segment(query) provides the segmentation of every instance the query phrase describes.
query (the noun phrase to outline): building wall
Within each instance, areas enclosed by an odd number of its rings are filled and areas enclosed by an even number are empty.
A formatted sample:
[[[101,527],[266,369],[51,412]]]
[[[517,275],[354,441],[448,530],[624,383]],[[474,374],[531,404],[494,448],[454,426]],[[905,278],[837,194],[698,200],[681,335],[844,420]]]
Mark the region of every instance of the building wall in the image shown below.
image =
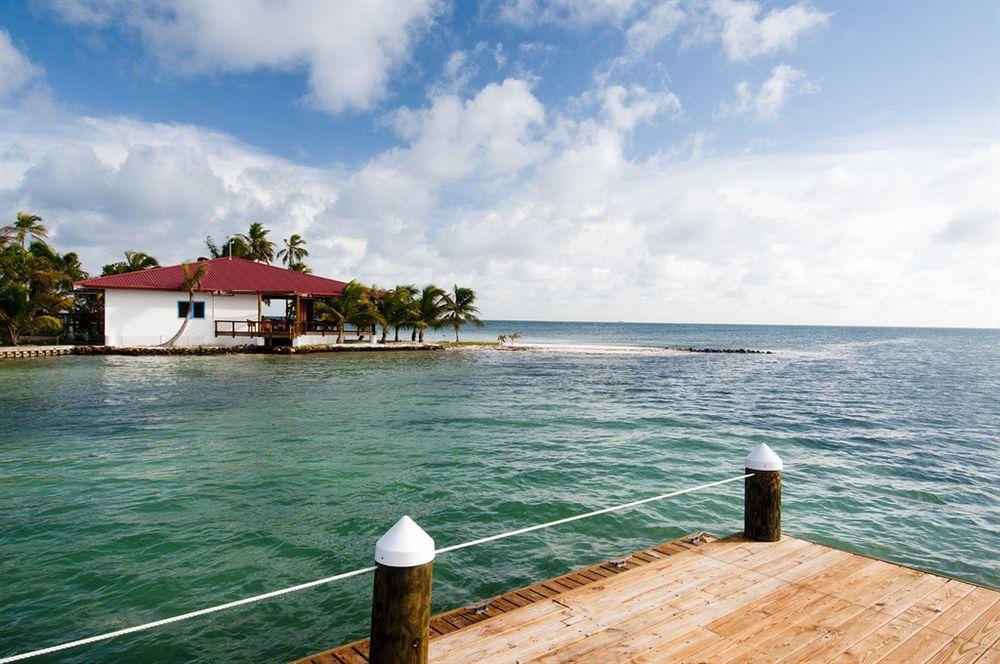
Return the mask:
[[[177,314],[179,301],[187,301],[189,295],[183,292],[125,289],[106,289],[105,294],[105,344],[111,346],[155,346],[167,341],[176,333],[183,321]],[[244,337],[215,337],[215,320],[256,320],[258,310],[257,296],[244,294],[228,296],[216,295],[208,293],[195,293],[195,302],[205,302],[205,319],[191,319],[185,332],[175,345],[182,346],[215,345],[239,345],[263,342]]]

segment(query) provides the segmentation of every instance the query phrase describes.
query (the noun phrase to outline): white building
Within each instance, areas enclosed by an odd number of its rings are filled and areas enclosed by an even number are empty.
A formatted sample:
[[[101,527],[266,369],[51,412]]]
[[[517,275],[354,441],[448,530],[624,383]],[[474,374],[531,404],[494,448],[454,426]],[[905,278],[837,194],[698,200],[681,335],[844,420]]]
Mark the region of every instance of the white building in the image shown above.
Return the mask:
[[[236,258],[218,258],[190,263],[187,271],[192,274],[200,265],[205,267],[204,275],[193,293],[193,306],[188,307],[192,294],[182,288],[185,277],[184,265],[168,266],[81,281],[73,285],[81,292],[100,293],[103,304],[104,343],[110,346],[158,346],[173,337],[188,317],[187,327],[176,346],[265,344],[269,343],[299,345],[331,343],[336,334],[335,326],[328,321],[315,321],[313,315],[315,300],[336,297],[343,293],[344,282]],[[280,316],[264,316],[266,301],[289,303]]]

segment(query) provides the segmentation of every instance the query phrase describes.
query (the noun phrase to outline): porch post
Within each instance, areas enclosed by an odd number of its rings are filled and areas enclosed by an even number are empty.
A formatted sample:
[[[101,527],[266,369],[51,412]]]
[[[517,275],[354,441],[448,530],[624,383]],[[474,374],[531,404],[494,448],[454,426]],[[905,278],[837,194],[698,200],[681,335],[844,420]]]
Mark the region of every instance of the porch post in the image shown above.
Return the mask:
[[[299,293],[295,292],[295,307],[294,311],[295,319],[293,326],[290,332],[291,337],[294,338],[298,336],[301,329],[302,320],[301,319],[301,299]]]

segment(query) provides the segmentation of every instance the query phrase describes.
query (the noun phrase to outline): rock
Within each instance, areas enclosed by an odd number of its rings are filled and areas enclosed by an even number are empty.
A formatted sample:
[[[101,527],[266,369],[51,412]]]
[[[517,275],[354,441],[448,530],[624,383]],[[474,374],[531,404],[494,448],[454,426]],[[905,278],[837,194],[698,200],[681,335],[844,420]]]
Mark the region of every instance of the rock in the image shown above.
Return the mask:
[[[754,349],[738,348],[729,349],[725,348],[695,348],[690,346],[686,348],[673,348],[667,347],[667,350],[675,350],[684,352],[699,353],[717,353],[740,354],[773,354],[773,351],[758,350]]]

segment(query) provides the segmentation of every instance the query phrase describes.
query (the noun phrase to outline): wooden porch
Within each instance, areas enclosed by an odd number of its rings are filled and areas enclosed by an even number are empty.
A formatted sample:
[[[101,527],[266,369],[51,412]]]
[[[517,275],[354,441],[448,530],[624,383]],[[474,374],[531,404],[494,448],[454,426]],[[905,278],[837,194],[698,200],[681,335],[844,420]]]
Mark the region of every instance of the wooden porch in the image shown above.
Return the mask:
[[[638,552],[623,561],[606,562],[493,598],[480,606],[455,610],[432,618],[428,660],[450,664],[498,662],[888,662],[911,664],[950,662],[1000,663],[1000,595],[998,591],[786,536],[776,543],[751,542],[738,535],[720,539],[691,536]],[[368,641],[364,640],[300,660],[314,664],[356,664],[368,661]]]
[[[331,336],[336,337],[338,333],[335,321],[317,320],[297,321],[293,319],[263,319],[257,320],[252,319],[238,320],[215,320],[215,337],[235,337],[275,339],[293,339],[304,335]],[[361,328],[351,325],[345,325],[345,339],[358,339],[374,333],[372,328]]]

